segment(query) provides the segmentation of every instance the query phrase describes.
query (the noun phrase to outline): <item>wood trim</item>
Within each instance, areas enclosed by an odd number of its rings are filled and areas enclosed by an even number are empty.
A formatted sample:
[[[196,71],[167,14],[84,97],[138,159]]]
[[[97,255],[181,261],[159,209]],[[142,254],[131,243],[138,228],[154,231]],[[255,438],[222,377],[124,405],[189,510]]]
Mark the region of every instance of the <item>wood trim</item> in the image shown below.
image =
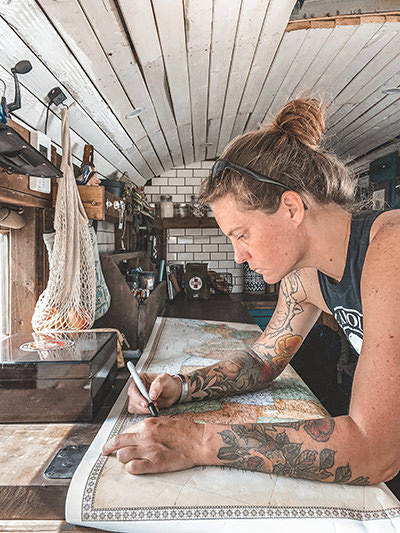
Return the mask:
[[[352,15],[341,15],[330,17],[322,17],[290,21],[287,26],[286,32],[305,29],[326,28],[333,28],[342,25],[358,25],[366,23],[384,24],[390,22],[400,22],[400,12],[390,12],[388,13]]]
[[[163,229],[175,228],[217,228],[218,225],[214,217],[175,217],[173,218],[166,218],[162,219]]]
[[[10,230],[10,334],[32,331],[31,319],[39,295],[44,290],[48,269],[46,252],[42,237],[44,226],[44,213],[42,209],[28,207],[24,212],[27,222],[23,228],[16,230]]]

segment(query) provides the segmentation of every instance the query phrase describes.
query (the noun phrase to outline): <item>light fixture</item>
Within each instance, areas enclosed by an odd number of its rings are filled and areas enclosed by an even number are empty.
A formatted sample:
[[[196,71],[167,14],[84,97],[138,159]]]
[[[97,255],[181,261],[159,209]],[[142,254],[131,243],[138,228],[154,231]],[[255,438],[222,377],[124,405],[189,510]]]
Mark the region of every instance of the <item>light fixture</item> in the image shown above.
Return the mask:
[[[129,113],[125,115],[126,120],[127,119],[131,119],[135,117],[140,115],[143,109],[139,107]]]
[[[393,94],[400,94],[400,88],[398,87],[390,87],[386,89],[381,90],[383,91],[381,92],[388,95]]]
[[[13,73],[15,88],[15,94],[14,101],[8,104],[4,95],[1,99],[1,104],[2,110],[5,116],[9,116],[10,113],[21,108],[21,100],[20,87],[17,74],[25,74],[29,72],[32,68],[31,63],[27,60],[22,60],[17,63],[11,70],[12,75]]]

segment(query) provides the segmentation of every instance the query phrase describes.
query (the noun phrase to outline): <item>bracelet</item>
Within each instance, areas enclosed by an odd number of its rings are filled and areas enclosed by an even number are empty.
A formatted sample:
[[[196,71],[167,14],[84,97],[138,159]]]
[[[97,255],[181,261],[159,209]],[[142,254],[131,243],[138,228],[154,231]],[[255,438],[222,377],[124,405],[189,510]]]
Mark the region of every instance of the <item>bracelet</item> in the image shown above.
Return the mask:
[[[186,401],[188,393],[188,384],[184,376],[180,374],[176,374],[175,376],[178,377],[181,382],[182,388],[180,397],[176,403],[182,403]]]

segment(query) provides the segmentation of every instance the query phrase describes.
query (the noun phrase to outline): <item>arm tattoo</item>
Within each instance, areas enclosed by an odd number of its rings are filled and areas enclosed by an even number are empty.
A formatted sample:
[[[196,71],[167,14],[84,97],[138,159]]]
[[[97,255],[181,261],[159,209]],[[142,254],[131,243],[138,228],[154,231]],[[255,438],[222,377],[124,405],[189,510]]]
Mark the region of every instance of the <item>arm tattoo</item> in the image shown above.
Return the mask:
[[[299,270],[295,270],[286,276],[281,282],[281,291],[286,303],[284,311],[279,311],[274,323],[269,326],[274,331],[269,335],[273,338],[280,335],[284,331],[288,330],[293,331],[291,324],[294,317],[304,311],[301,304],[307,299],[307,295],[301,279]]]
[[[262,389],[278,376],[286,366],[302,344],[303,338],[299,335],[293,335],[291,323],[294,317],[303,311],[302,303],[306,300],[306,294],[298,269],[282,279],[282,293],[285,299],[285,311],[280,311],[270,326],[267,334],[261,337],[253,347],[238,353],[236,358],[202,369],[196,370],[187,375],[189,390],[193,401],[216,398],[225,395],[232,395]]]
[[[248,470],[271,473],[282,476],[355,485],[366,485],[370,482],[368,477],[360,476],[352,479],[352,472],[349,464],[335,467],[335,457],[336,451],[329,448],[317,449],[302,449],[303,444],[298,442],[291,442],[285,429],[297,431],[303,430],[316,442],[328,442],[335,429],[334,419],[330,418],[313,420],[296,421],[284,423],[233,425],[219,433],[224,444],[218,451],[218,458],[227,466]]]

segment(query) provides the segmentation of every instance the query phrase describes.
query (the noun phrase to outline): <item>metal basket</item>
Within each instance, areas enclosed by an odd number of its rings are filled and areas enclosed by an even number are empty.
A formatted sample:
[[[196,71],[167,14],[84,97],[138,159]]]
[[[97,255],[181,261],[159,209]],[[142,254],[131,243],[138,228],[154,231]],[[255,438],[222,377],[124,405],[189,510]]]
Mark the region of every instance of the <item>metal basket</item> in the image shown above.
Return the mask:
[[[222,272],[208,271],[208,286],[211,294],[221,293],[225,294],[229,294],[232,292],[233,284],[233,278],[231,273],[227,272]]]

